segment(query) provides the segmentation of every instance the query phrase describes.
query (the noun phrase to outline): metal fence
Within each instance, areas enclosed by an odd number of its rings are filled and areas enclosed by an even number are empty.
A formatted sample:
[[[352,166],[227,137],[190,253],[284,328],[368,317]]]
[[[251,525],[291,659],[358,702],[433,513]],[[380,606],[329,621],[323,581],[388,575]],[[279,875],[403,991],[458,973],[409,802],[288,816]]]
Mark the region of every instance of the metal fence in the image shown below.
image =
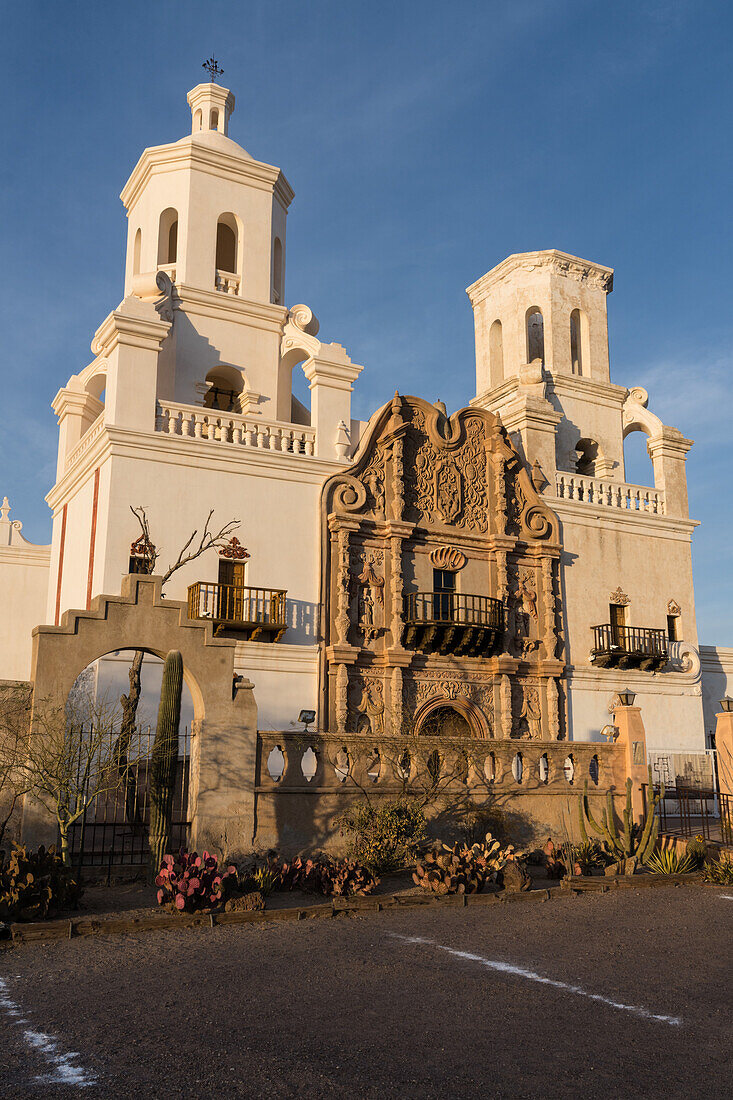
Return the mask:
[[[90,769],[84,751],[79,753],[79,765],[90,773],[90,791],[95,777],[103,770],[112,774],[112,781],[104,784],[106,789],[91,801],[83,816],[72,825],[70,831],[70,851],[72,863],[78,867],[145,866],[149,856],[148,830],[150,822],[150,795],[149,772],[155,732],[150,727],[137,731],[127,752],[126,761],[120,761],[119,731],[113,731],[94,737],[95,766]],[[179,745],[174,782],[173,810],[170,846],[174,850],[186,845],[189,823],[187,814],[190,746],[190,731],[186,728],[179,733]]]
[[[666,789],[659,805],[660,819],[660,830],[663,835],[689,837],[700,835],[705,839],[728,845],[733,844],[733,798],[712,788],[691,787],[679,784]]]

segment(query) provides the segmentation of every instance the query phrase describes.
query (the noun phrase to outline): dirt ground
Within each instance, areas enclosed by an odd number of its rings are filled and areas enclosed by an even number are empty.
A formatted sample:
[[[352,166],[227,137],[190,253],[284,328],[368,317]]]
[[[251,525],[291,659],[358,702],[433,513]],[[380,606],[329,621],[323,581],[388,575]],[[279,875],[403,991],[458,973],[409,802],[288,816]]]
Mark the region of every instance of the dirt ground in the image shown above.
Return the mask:
[[[66,1098],[81,1086],[89,1097],[448,1097],[479,1094],[486,1097],[685,1098],[731,1095],[731,986],[733,890],[688,886],[642,889],[478,908],[389,911],[333,919],[83,939],[14,947],[0,955],[0,1096]]]

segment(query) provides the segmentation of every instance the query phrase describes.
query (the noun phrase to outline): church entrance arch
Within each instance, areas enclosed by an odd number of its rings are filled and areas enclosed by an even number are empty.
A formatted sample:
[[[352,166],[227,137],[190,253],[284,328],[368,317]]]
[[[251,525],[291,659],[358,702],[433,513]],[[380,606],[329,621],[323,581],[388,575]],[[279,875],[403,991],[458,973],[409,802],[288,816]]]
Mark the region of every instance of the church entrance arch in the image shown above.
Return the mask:
[[[451,698],[440,696],[429,700],[420,707],[415,715],[415,729],[418,736],[430,737],[461,738],[473,737],[483,739],[491,737],[490,727],[485,715],[478,706],[466,698]]]

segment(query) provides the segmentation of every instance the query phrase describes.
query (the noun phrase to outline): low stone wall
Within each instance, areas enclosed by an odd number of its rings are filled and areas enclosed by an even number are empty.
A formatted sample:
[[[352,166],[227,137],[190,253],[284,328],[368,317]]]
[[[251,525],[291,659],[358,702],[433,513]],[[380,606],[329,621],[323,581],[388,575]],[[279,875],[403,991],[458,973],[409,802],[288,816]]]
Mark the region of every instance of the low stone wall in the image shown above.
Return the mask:
[[[562,840],[566,833],[579,840],[578,795],[583,791],[586,778],[592,810],[600,816],[608,790],[612,791],[618,812],[625,797],[625,752],[621,746],[595,743],[488,740],[452,740],[421,738],[406,743],[397,739],[284,732],[259,732],[255,794],[255,846],[262,849],[277,847],[286,852],[318,848],[335,852],[343,850],[346,839],[340,835],[334,819],[354,800],[395,798],[406,790],[422,794],[433,780],[427,763],[435,752],[440,758],[435,797],[426,811],[434,834],[447,835],[461,813],[473,806],[495,809],[503,815],[510,838],[518,847],[544,842],[548,835]],[[405,748],[411,757],[404,760]]]

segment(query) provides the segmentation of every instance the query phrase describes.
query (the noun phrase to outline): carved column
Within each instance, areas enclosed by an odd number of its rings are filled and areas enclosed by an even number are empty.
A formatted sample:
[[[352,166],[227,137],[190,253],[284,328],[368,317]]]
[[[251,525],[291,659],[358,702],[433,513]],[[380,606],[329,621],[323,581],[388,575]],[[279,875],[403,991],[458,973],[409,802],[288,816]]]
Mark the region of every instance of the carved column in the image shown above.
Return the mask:
[[[337,571],[337,610],[335,622],[338,644],[348,645],[348,634],[350,623],[349,605],[350,601],[349,546],[349,533],[347,529],[340,528],[337,535],[336,559]]]
[[[501,703],[501,734],[504,739],[511,739],[513,721],[512,710],[512,699],[511,682],[509,676],[505,674],[501,677],[500,693]]]
[[[496,454],[494,464],[494,489],[499,532],[502,534],[506,533],[508,520],[507,511],[505,467],[504,458],[500,455]]]
[[[336,677],[336,698],[335,702],[336,732],[340,735],[345,735],[348,718],[348,669],[347,665],[342,663],[337,666]]]
[[[542,558],[542,567],[544,626],[543,639],[546,659],[554,659],[556,651],[556,608],[554,592],[553,559],[546,556]]]
[[[392,443],[392,493],[391,508],[393,520],[402,521],[404,509],[403,454],[403,440],[401,436],[397,436]]]
[[[402,538],[394,535],[390,539],[391,563],[391,611],[392,615],[391,622],[392,644],[395,648],[400,646],[403,626],[403,585],[402,562]]]
[[[547,683],[547,705],[550,736],[551,740],[559,740],[560,733],[559,710],[559,695],[556,681],[553,677],[549,677]]]
[[[398,736],[402,733],[403,715],[403,678],[402,669],[399,665],[392,670],[391,685],[391,735]]]

